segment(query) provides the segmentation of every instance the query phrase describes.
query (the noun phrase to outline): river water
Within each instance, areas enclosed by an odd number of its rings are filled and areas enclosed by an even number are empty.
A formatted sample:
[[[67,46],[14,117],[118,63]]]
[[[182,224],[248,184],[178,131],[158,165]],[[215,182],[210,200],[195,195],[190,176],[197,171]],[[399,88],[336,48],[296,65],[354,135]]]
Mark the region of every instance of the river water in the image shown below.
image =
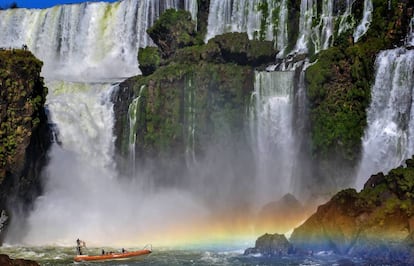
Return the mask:
[[[34,260],[43,265],[57,266],[70,265],[117,265],[121,266],[138,265],[232,265],[328,265],[367,265],[367,263],[359,259],[355,258],[340,257],[335,255],[330,252],[322,252],[307,256],[285,256],[272,258],[259,255],[251,256],[247,256],[243,255],[244,249],[216,247],[184,249],[181,248],[153,247],[153,254],[126,260],[115,260],[104,262],[88,262],[76,263],[72,261],[76,251],[74,247],[59,247],[55,246],[35,247],[28,247],[10,246],[0,248],[0,253],[6,253],[12,258],[22,258]],[[89,248],[89,254],[100,254],[101,248]],[[119,250],[119,248],[104,247],[105,250]],[[130,250],[143,248],[130,248]]]

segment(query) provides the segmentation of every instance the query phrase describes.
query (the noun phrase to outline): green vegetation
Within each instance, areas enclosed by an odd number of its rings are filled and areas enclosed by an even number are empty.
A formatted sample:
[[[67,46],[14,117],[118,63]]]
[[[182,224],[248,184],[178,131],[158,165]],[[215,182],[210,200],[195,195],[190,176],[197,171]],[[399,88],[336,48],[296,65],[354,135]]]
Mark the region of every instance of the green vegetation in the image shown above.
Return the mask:
[[[201,144],[209,140],[216,140],[229,137],[231,131],[242,132],[245,108],[248,103],[252,87],[253,71],[250,67],[227,64],[196,63],[192,64],[171,64],[159,68],[152,75],[145,77],[137,77],[134,81],[135,94],[139,95],[137,89],[144,85],[146,89],[141,92],[141,102],[143,107],[138,116],[141,120],[137,121],[139,130],[137,144],[139,150],[158,156],[184,153],[189,135],[187,128],[192,127],[197,128],[195,138],[196,148],[200,151]],[[196,98],[185,97],[189,92]]]
[[[33,129],[37,127],[40,121],[38,112],[43,108],[47,91],[43,84],[43,80],[40,76],[42,62],[36,59],[30,52],[21,50],[4,50],[0,52],[0,148],[0,178],[4,178],[6,171],[10,171],[10,167],[21,159],[17,154],[18,150],[24,150],[28,144],[28,140]]]
[[[140,65],[140,69],[141,69],[143,75],[148,75],[154,72],[159,66],[161,62],[161,57],[157,47],[147,47],[145,48],[139,48],[138,57],[138,61]]]
[[[268,27],[269,9],[267,1],[262,1],[264,2],[260,2],[257,6],[257,10],[262,14],[261,18],[259,34],[258,39],[262,41],[264,41],[266,37],[266,30]]]
[[[164,58],[171,56],[176,50],[187,46],[191,46],[202,42],[200,36],[197,36],[196,29],[196,24],[192,20],[190,12],[183,10],[167,9],[147,32],[161,51]]]
[[[311,104],[310,109],[311,128],[313,151],[317,158],[328,158],[332,154],[339,154],[342,159],[353,162],[359,157],[361,139],[366,123],[366,112],[370,99],[370,90],[374,77],[374,64],[376,56],[380,50],[392,48],[392,44],[398,43],[406,33],[408,18],[404,15],[410,7],[392,0],[392,9],[388,11],[388,5],[386,1],[373,0],[374,8],[373,21],[367,34],[357,43],[352,43],[352,32],[345,32],[335,40],[334,46],[320,53],[312,59],[316,63],[307,69],[306,78],[309,99]]]

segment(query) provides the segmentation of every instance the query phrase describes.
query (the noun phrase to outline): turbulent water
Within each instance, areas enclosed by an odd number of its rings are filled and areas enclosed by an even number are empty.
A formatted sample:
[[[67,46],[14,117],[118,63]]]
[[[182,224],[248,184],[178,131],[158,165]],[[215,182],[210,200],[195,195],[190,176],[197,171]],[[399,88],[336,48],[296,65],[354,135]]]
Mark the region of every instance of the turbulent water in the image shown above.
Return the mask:
[[[159,266],[168,265],[198,265],[202,266],[213,265],[285,265],[321,266],[344,265],[364,265],[363,261],[353,258],[340,257],[335,255],[330,252],[321,252],[312,256],[286,256],[279,258],[272,258],[260,256],[243,256],[243,250],[237,249],[210,247],[201,248],[183,249],[153,248],[152,254],[134,259],[128,260],[86,263],[82,263],[82,265],[132,266],[137,265],[155,265]],[[34,248],[20,247],[6,247],[0,248],[0,253],[6,253],[12,257],[22,257],[38,261],[42,266],[56,266],[79,265],[73,262],[74,249],[53,246],[47,247],[38,247]],[[89,251],[94,254],[99,254],[101,249],[93,248]],[[121,248],[115,248],[103,247],[107,250],[112,250],[117,251]]]

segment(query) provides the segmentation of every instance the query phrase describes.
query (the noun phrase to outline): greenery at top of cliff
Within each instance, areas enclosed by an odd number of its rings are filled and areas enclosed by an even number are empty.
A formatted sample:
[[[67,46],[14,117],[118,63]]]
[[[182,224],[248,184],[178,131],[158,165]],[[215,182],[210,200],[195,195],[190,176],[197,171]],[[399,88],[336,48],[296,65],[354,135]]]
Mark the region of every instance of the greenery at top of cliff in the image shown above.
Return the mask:
[[[370,89],[375,75],[374,63],[378,52],[382,50],[392,48],[395,44],[399,45],[406,35],[409,21],[408,10],[413,7],[414,3],[408,4],[403,1],[392,1],[391,11],[389,10],[387,1],[373,0],[374,10],[372,16],[373,18],[369,30],[357,43],[353,43],[352,32],[348,31],[335,39],[334,46],[321,52],[313,57],[314,64],[307,69],[306,78],[307,87],[310,105],[311,133],[312,137],[313,153],[320,158],[328,158],[333,154],[339,154],[341,158],[350,161],[356,161],[359,157],[361,146],[361,140],[366,123],[366,110],[370,101]]]
[[[33,56],[29,51],[13,49],[14,50],[0,50],[0,178],[4,177],[7,171],[12,171],[13,165],[21,163],[23,159],[15,155],[22,152],[29,143],[27,141],[33,129],[37,127],[40,121],[39,112],[43,106],[46,98],[47,90],[44,86],[43,79],[40,74],[43,63]]]

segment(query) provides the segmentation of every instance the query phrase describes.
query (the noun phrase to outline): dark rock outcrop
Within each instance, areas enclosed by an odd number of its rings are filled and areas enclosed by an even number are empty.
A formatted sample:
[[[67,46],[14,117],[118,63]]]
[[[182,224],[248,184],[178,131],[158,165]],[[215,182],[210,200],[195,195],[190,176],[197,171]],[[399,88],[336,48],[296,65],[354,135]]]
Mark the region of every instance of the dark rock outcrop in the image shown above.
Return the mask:
[[[36,59],[29,51],[19,50],[1,50],[0,55],[0,178],[0,212],[10,217],[10,208],[19,209],[24,212],[30,208],[32,202],[41,192],[41,186],[40,173],[47,160],[46,154],[51,142],[51,137],[44,106],[47,90],[44,86],[43,79],[40,75],[42,62]],[[0,243],[3,236],[0,232]]]
[[[255,247],[253,248],[249,248],[245,250],[244,255],[255,254],[260,254],[266,256],[280,256],[289,254],[293,252],[292,246],[283,234],[264,234],[256,240]]]
[[[378,263],[405,264],[413,263],[414,247],[414,175],[413,158],[406,161],[407,168],[401,167],[391,170],[388,175],[378,174],[371,177],[365,185],[363,190],[358,193],[353,189],[344,190],[335,195],[330,201],[318,208],[317,212],[310,217],[304,224],[294,230],[290,240],[294,247],[300,250],[310,250],[314,251],[331,250],[339,254],[361,257],[369,261],[374,260]]]
[[[31,260],[21,259],[11,259],[8,255],[2,254],[0,254],[0,265],[5,266],[39,266],[41,265],[36,262]]]
[[[216,45],[220,52],[220,56],[224,62],[234,63],[241,65],[249,65],[255,67],[265,64],[272,63],[275,59],[277,54],[277,50],[275,50],[273,42],[269,41],[265,41],[249,40],[246,33],[235,33],[227,33],[215,37],[209,41],[208,45]]]

